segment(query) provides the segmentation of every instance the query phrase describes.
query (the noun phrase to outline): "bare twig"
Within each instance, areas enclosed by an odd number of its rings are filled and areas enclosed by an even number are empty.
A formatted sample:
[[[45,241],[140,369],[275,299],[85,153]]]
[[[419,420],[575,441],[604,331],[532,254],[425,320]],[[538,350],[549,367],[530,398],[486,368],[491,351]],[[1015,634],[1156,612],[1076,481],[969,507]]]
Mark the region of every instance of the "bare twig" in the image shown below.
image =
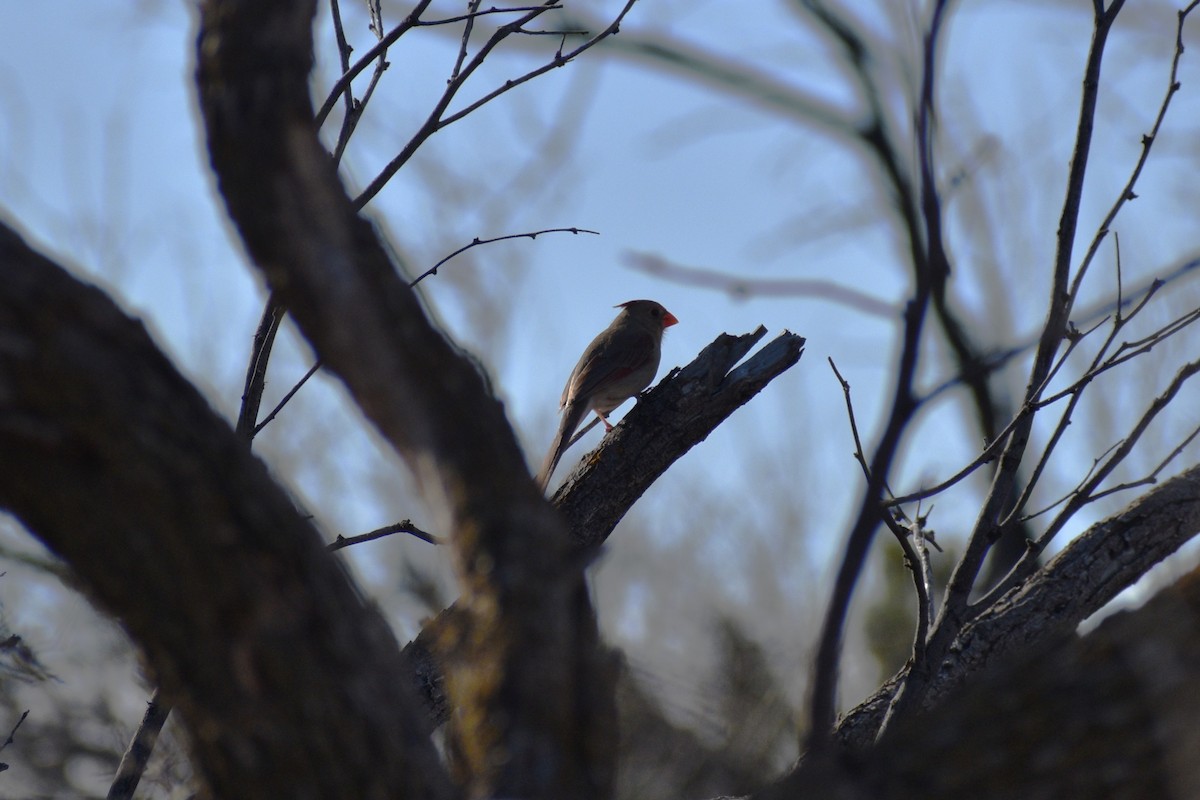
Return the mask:
[[[851,387],[838,370],[832,357],[828,357],[828,362],[841,387],[847,409],[847,414],[855,449],[854,456],[865,476],[869,481],[870,475],[870,469],[865,456],[855,417],[851,396]]]
[[[369,50],[334,83],[325,101],[313,118],[318,129],[322,126],[335,105],[339,96],[346,92],[353,79],[384,53],[387,49],[406,33],[420,24],[420,17],[433,0],[420,0],[407,17],[387,34],[382,37],[378,43]]]
[[[566,53],[559,51],[546,63],[504,83],[456,112],[447,113],[450,104],[473,74],[484,62],[493,50],[508,37],[522,31],[527,24],[555,6],[551,5],[533,8],[512,22],[499,27],[449,82],[447,88],[425,121],[409,141],[354,200],[354,208],[362,209],[412,156],[421,145],[435,133],[461,119],[505,93],[551,70],[565,65],[600,42],[616,34],[622,22],[637,0],[628,0],[623,7],[605,28],[574,49]]]
[[[414,28],[421,27],[432,27],[454,24],[487,15],[517,13],[556,9],[561,7],[557,5],[497,7],[478,10],[471,13],[433,20],[421,20],[420,17],[430,4],[432,0],[421,0],[403,21],[386,34],[380,34],[382,28],[375,25],[376,15],[372,15],[373,24],[372,29],[380,38],[379,42],[370,49],[335,82],[315,118],[318,128],[322,125],[335,104],[338,95],[377,58],[406,33]]]
[[[482,0],[468,0],[468,12],[463,29],[461,44],[455,64],[450,77],[450,81],[457,79],[460,74],[462,66],[468,54],[470,40],[478,10]]]
[[[1159,107],[1157,115],[1149,133],[1143,135],[1141,152],[1126,183],[1099,226],[1078,269],[1070,290],[1072,298],[1076,297],[1089,266],[1116,218],[1126,203],[1137,198],[1134,189],[1143,170],[1170,106],[1172,99],[1181,86],[1178,76],[1178,69],[1184,51],[1183,28],[1187,17],[1198,5],[1194,0],[1188,6],[1178,12],[1175,47],[1170,69],[1165,95]],[[1110,24],[1123,4],[1123,0],[1114,0],[1105,14]]]
[[[1074,317],[1076,324],[1090,324],[1114,314],[1118,314],[1135,303],[1142,307],[1149,297],[1165,286],[1183,278],[1193,275],[1200,266],[1200,257],[1188,255],[1168,271],[1142,284],[1120,297],[1095,303]],[[1037,347],[1040,334],[1025,337],[1018,343],[1000,351],[988,354],[977,367],[988,374],[996,372],[1016,358]],[[938,383],[925,397],[925,401],[932,400],[964,383],[967,379],[967,375],[961,373]]]
[[[237,434],[245,441],[251,441],[257,430],[255,425],[265,386],[266,372],[276,333],[286,311],[273,292],[268,298],[259,326],[254,337],[238,419],[236,425]]]
[[[814,662],[807,738],[809,752],[821,751],[830,743],[834,719],[843,627],[853,592],[882,516],[880,503],[889,471],[902,437],[919,405],[913,386],[923,328],[935,283],[916,195],[896,146],[887,133],[885,102],[869,66],[867,46],[852,26],[818,0],[808,0],[803,4],[838,44],[869,107],[869,119],[858,128],[859,137],[893,191],[906,239],[914,277],[914,289],[904,313],[903,340],[887,422],[871,461],[867,485],[845,547],[821,630]]]
[[[931,586],[929,561],[921,526],[924,522],[918,515],[918,520],[907,527],[901,524],[897,517],[881,506],[881,519],[893,534],[902,549],[906,564],[912,573],[918,604],[918,622],[913,644],[912,657],[914,662],[924,658],[925,645],[932,617]],[[855,448],[854,456],[863,471],[865,479],[870,483],[870,469],[863,450],[854,412],[849,383],[842,377],[831,356],[828,361],[842,389]]]
[[[172,709],[172,705],[161,699],[160,692],[157,688],[148,702],[144,716],[121,759],[114,778],[107,793],[106,800],[129,800],[133,797],[155,747],[158,737]]]
[[[889,707],[887,719],[904,716],[920,707],[936,671],[961,629],[980,609],[969,607],[970,595],[990,547],[1005,533],[1000,519],[1010,511],[1017,492],[1018,475],[1030,437],[1034,416],[1024,413],[1006,439],[991,486],[975,528],[952,575],[938,619],[930,636],[928,657],[923,666],[913,669],[901,684]],[[1022,405],[1029,406],[1038,401],[1067,332],[1073,297],[1068,293],[1070,267],[1093,131],[1101,65],[1108,34],[1124,1],[1113,0],[1107,11],[1098,8],[1095,17],[1092,43],[1086,64],[1076,138],[1059,227],[1048,314],[1038,345]]]
[[[1035,542],[1031,543],[1028,551],[1001,582],[973,607],[981,610],[997,600],[1008,590],[1028,577],[1036,568],[1036,558],[1065,526],[1078,510],[1094,500],[1093,496],[1099,486],[1128,455],[1154,419],[1173,400],[1189,379],[1200,373],[1200,361],[1193,361],[1181,367],[1167,388],[1154,399],[1130,432],[1113,450],[1110,456],[1093,472],[1091,476],[1068,500],[1064,508]]]
[[[440,260],[432,267],[411,281],[408,286],[414,287],[426,278],[437,274],[438,269],[450,260],[473,247],[511,239],[526,238],[533,240],[544,233],[565,232],[576,234],[584,233],[598,235],[596,231],[573,227],[569,228],[557,228],[502,236],[485,239],[476,238],[470,243],[459,248]],[[315,373],[321,366],[319,359],[284,396],[270,413],[254,427],[251,436],[256,435],[270,423],[299,390]],[[580,432],[572,442],[589,429],[590,426]]]
[[[679,265],[652,253],[626,253],[624,260],[630,267],[657,277],[687,285],[716,289],[737,298],[757,297],[774,298],[799,296],[833,302],[869,315],[889,320],[898,318],[898,308],[865,292],[824,279],[755,279],[708,269]]]
[[[512,239],[527,238],[534,240],[540,235],[549,233],[562,232],[574,234],[586,234],[599,235],[599,232],[575,227],[567,228],[553,228],[530,232],[506,235],[484,239],[477,237],[467,244],[457,249],[441,259],[432,267],[420,275],[411,282],[409,286],[415,286],[425,278],[436,275],[439,268],[449,261],[466,251],[478,246]]]
[[[1200,426],[1197,426],[1166,456],[1148,473],[1140,479],[1119,484],[1101,491],[1093,492],[1086,502],[1090,503],[1116,493],[1143,486],[1157,484],[1158,477],[1162,472],[1200,434]]]
[[[10,732],[5,741],[0,746],[0,751],[2,751],[10,745],[15,743],[15,736],[17,731],[29,714],[30,710],[25,710],[21,715],[19,719]],[[10,767],[7,763],[0,762],[0,771],[5,771]]]
[[[368,85],[361,98],[356,101],[353,96],[351,83],[345,85],[346,108],[333,154],[334,164],[340,163],[350,139],[363,115],[369,102],[385,71],[390,65],[386,58],[386,48],[380,50]],[[342,58],[341,64],[343,75],[350,71],[349,58],[351,48],[344,41],[344,36],[341,31],[340,20],[336,13],[336,0],[332,0],[334,4],[335,14],[335,29],[338,34],[339,48]],[[371,21],[370,29],[376,33],[377,38],[382,38],[382,12],[379,0],[367,0]]]
[[[382,538],[397,533],[407,533],[423,541],[436,545],[443,543],[440,538],[417,527],[408,519],[362,534],[350,537],[339,536],[326,547],[331,552],[357,544]]]
[[[255,436],[265,428],[269,423],[273,421],[283,408],[299,390],[315,373],[322,365],[320,359],[312,365],[304,375],[284,396],[270,413],[260,422],[255,426],[251,435]]]
[[[349,60],[353,49],[349,44],[346,38],[339,4],[339,0],[330,0],[330,6],[331,16],[341,67],[343,74],[349,72]],[[355,103],[351,86],[348,82],[341,93],[343,97],[346,110],[346,118],[350,116],[353,111]]]

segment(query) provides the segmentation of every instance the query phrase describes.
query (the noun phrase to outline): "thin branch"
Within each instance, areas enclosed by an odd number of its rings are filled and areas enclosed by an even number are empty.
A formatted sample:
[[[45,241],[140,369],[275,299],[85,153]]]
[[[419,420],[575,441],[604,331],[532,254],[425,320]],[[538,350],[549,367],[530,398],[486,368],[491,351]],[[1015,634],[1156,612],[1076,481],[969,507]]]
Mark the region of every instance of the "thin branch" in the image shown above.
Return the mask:
[[[352,81],[403,35],[419,25],[419,18],[433,0],[420,0],[406,18],[369,50],[334,83],[322,106],[314,116],[315,126],[320,129],[336,104],[338,97],[344,93]]]
[[[1027,578],[1037,568],[1036,559],[1080,508],[1092,501],[1092,496],[1098,487],[1129,454],[1154,419],[1172,401],[1188,380],[1200,372],[1200,360],[1189,363],[1180,368],[1167,388],[1154,399],[1130,432],[1119,444],[1108,458],[1068,501],[1064,508],[1036,541],[1031,543],[1027,552],[1002,581],[972,607],[981,609],[998,600],[1008,590]]]
[[[343,75],[349,71],[349,60],[353,49],[349,44],[346,38],[339,4],[339,0],[330,0],[330,7],[332,22],[342,71]],[[350,116],[353,111],[355,103],[351,84],[347,82],[342,93],[346,110],[346,118]]]
[[[285,312],[282,304],[273,292],[269,296],[253,340],[239,415],[236,425],[238,437],[250,442],[256,432],[255,425],[264,390],[267,368],[275,337]]]
[[[1017,488],[1018,474],[1029,441],[1033,420],[1032,415],[1023,415],[1006,440],[992,483],[975,528],[951,578],[940,613],[929,643],[929,656],[923,668],[912,670],[894,698],[888,712],[889,717],[905,716],[920,707],[936,670],[961,629],[977,611],[968,607],[970,595],[987,553],[1004,532],[999,520],[1010,508]],[[1111,15],[1097,15],[1086,65],[1078,124],[1058,233],[1047,319],[1040,337],[1022,405],[1029,406],[1037,401],[1055,362],[1055,357],[1065,337],[1073,298],[1068,293],[1069,272],[1093,130],[1101,64],[1108,33],[1123,0],[1114,0]]]
[[[157,741],[159,735],[172,709],[172,705],[161,698],[160,690],[156,689],[147,704],[145,714],[121,759],[114,778],[106,796],[106,800],[131,800],[144,773]]]
[[[1116,218],[1127,202],[1136,199],[1135,187],[1151,152],[1152,147],[1161,129],[1173,97],[1182,86],[1178,78],[1178,69],[1184,51],[1183,28],[1187,17],[1197,5],[1195,0],[1185,8],[1179,11],[1174,55],[1172,60],[1165,94],[1150,132],[1142,136],[1142,150],[1126,183],[1099,226],[1078,269],[1070,290],[1072,298],[1077,296],[1084,277],[1100,246]],[[1114,0],[1105,15],[1111,21],[1119,12],[1124,0]]]
[[[865,292],[824,279],[755,279],[735,274],[677,264],[654,254],[631,252],[625,254],[624,261],[629,267],[653,276],[685,285],[716,289],[736,298],[758,297],[775,299],[783,297],[803,297],[830,301],[878,318],[894,320],[899,316],[897,307]]]
[[[928,554],[924,546],[924,538],[921,529],[921,519],[911,527],[907,528],[901,524],[893,514],[881,509],[881,519],[895,537],[903,552],[905,561],[913,576],[918,605],[918,622],[913,642],[912,657],[914,662],[924,659],[926,641],[932,616],[932,605],[930,593],[931,584]],[[860,465],[866,479],[870,483],[870,469],[863,450],[854,412],[849,384],[840,373],[830,356],[828,362],[842,388],[850,426],[855,447],[854,457]],[[910,542],[910,534],[914,541]]]
[[[565,65],[600,42],[616,34],[623,20],[637,0],[627,0],[626,4],[608,26],[568,53],[557,52],[549,62],[505,83],[456,112],[447,115],[447,109],[460,90],[493,50],[508,36],[521,32],[526,24],[556,6],[550,5],[529,10],[518,19],[499,28],[451,81],[426,120],[397,156],[390,161],[353,202],[356,209],[364,207],[411,157],[422,144],[435,133],[459,120],[505,93],[551,70]]]
[[[468,63],[460,69],[456,64],[457,76],[448,81],[447,87],[422,125],[401,150],[353,201],[354,207],[359,210],[373,198],[412,156],[423,143],[447,124],[443,118],[450,104],[467,81],[484,62],[490,53],[506,38],[549,9],[539,7],[526,12],[515,21],[499,27]]]
[[[417,527],[410,520],[406,519],[399,522],[362,534],[350,537],[339,536],[326,547],[331,552],[354,545],[374,540],[398,533],[407,533],[425,542],[436,545],[442,544],[442,539]]]
[[[21,715],[19,719],[12,729],[4,742],[0,746],[0,751],[2,751],[10,745],[15,743],[15,736],[17,731],[29,714],[30,710],[25,710]],[[10,767],[7,763],[0,762],[0,771],[5,771]]]
[[[1150,134],[1144,136],[1142,152],[1124,188],[1100,226],[1071,285],[1070,295],[1072,299],[1077,296],[1083,279],[1103,239],[1125,202],[1136,197],[1133,189],[1148,158],[1152,144],[1157,135],[1174,94],[1180,88],[1176,78],[1182,50],[1182,24],[1194,4],[1180,13],[1175,54],[1172,63],[1167,91]],[[1029,498],[1040,474],[1069,421],[1084,384],[1100,373],[1146,350],[1140,350],[1125,358],[1107,360],[1101,368],[1092,367],[1070,392],[1072,399],[1062,416],[1050,443],[1042,454],[1033,477],[1027,484],[1020,497],[1009,512],[1006,519],[1011,519],[1019,513]],[[1117,259],[1117,316],[1113,331],[1114,336],[1126,320],[1120,313],[1122,291],[1119,246],[1118,242]],[[1154,283],[1130,318],[1143,307],[1159,284]],[[1107,13],[1113,19],[1119,10],[1120,3],[1114,3]],[[1064,355],[1047,378],[1047,383],[1066,359]],[[1160,340],[1155,334],[1146,339],[1152,344]],[[1097,359],[1105,352],[1112,339],[1111,335]],[[1119,353],[1127,347],[1123,344]]]
[[[470,39],[481,0],[468,0],[468,12],[463,29],[460,48],[450,77],[450,81],[457,79],[460,74],[462,66],[468,54]]]
[[[468,250],[478,246],[508,240],[524,238],[535,240],[540,235],[549,233],[562,232],[574,234],[585,234],[600,235],[597,231],[573,227],[567,228],[554,228],[516,234],[512,234],[484,239],[476,237],[469,243],[457,249],[441,259],[432,267],[417,277],[410,283],[410,287],[414,287],[425,278],[436,275],[440,267],[457,256]]]
[[[21,715],[19,719],[10,732],[4,742],[0,746],[0,752],[15,743],[15,736],[18,729],[25,720],[30,712],[26,709]]]
[[[813,668],[807,746],[810,752],[823,751],[832,741],[843,627],[855,586],[881,518],[881,502],[888,474],[902,437],[919,405],[913,389],[923,329],[933,289],[929,256],[924,243],[925,233],[920,217],[916,195],[897,148],[887,135],[885,107],[880,87],[874,81],[867,58],[869,50],[853,28],[817,0],[808,0],[803,4],[840,45],[870,109],[869,120],[859,128],[858,135],[893,190],[905,234],[913,273],[914,289],[904,313],[904,333],[888,419],[872,459],[866,488],[846,544],[822,625]]]
[[[1091,465],[1084,475],[1070,491],[1044,508],[1023,517],[1023,521],[1029,521],[1042,516],[1057,508],[1068,501],[1072,496],[1076,495],[1089,480],[1107,456],[1120,446],[1121,441],[1117,441],[1111,445],[1099,456],[1093,459]]]
[[[1145,476],[1135,481],[1122,483],[1104,490],[1093,493],[1087,501],[1091,503],[1113,494],[1142,486],[1156,484],[1160,473],[1191,444],[1200,433],[1200,426],[1197,426],[1164,458]]]
[[[358,101],[353,98],[351,84],[346,83],[346,108],[333,154],[334,164],[340,164],[346,148],[374,93],[384,73],[390,65],[386,58],[386,48],[380,51],[367,87]],[[367,0],[371,22],[370,29],[376,33],[377,38],[382,38],[382,12],[379,0]],[[342,54],[342,71],[345,75],[350,69],[348,60],[351,50],[340,34],[340,19],[336,19],[335,26],[339,33],[339,48]],[[336,0],[332,0],[335,6],[336,12]]]
[[[1181,260],[1179,264],[1160,276],[1147,281],[1132,291],[1121,297],[1096,303],[1074,317],[1077,324],[1089,324],[1111,315],[1120,313],[1127,307],[1133,304],[1144,305],[1150,296],[1165,286],[1194,273],[1200,266],[1200,257],[1190,255]],[[1000,370],[1014,359],[1039,345],[1040,333],[1022,339],[1019,343],[986,356],[980,368],[989,374]],[[966,382],[967,376],[961,373],[943,380],[927,393],[924,400],[928,402]]]
[[[1103,480],[1127,457],[1151,423],[1176,396],[1189,379],[1200,373],[1200,359],[1189,363],[1180,368],[1167,388],[1154,399],[1130,432],[1102,465],[1087,482],[1036,542],[1036,550],[1043,550],[1077,510],[1087,503],[1092,494]]]
[[[865,456],[855,417],[851,396],[851,387],[838,370],[831,355],[827,360],[838,381],[841,386],[847,410],[848,419],[855,448],[854,455],[862,470],[865,478],[870,479],[870,469]]]
[[[467,244],[457,249],[408,283],[410,289],[426,278],[437,274],[442,265],[471,248],[509,239],[535,239],[542,234],[563,233],[600,235],[597,231],[584,228],[548,228],[544,230],[536,230],[521,234],[510,234],[503,236],[495,236],[490,239],[482,239],[478,236]],[[319,359],[288,392],[275,407],[253,430],[252,438],[269,425],[295,395],[320,368]],[[589,428],[584,428],[577,436],[587,432]]]
[[[322,362],[318,359],[309,369],[304,375],[284,396],[270,413],[260,422],[255,427],[251,436],[255,436],[271,422],[273,421],[283,408],[299,390],[315,373],[322,366]]]

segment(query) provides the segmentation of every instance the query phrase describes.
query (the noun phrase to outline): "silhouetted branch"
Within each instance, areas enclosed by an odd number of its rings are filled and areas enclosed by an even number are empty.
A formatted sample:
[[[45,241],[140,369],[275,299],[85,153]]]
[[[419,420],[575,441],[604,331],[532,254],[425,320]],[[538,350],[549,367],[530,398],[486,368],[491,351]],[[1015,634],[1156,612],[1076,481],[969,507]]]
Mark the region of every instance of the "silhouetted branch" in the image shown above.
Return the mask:
[[[684,285],[705,287],[724,292],[735,298],[759,297],[777,299],[787,297],[802,297],[829,301],[875,317],[892,320],[898,318],[899,313],[896,307],[869,294],[825,279],[759,279],[707,269],[676,264],[656,255],[644,253],[627,253],[625,259],[626,263],[636,270]]]
[[[574,543],[593,548],[601,544],[636,500],[674,462],[711,433],[721,422],[799,360],[806,339],[786,331],[739,365],[742,358],[767,332],[761,327],[753,333],[737,336],[722,334],[685,367],[673,371],[656,386],[641,396],[635,406],[593,452],[585,456],[553,495],[553,504],[565,518]]]
[[[738,336],[722,334],[684,368],[672,370],[657,386],[645,393],[593,452],[584,457],[553,497],[553,503],[565,520],[572,544],[583,564],[604,543],[622,517],[660,474],[713,431],[726,418],[799,360],[806,340],[786,331],[742,363],[747,353],[767,332],[761,327],[755,332]],[[431,719],[445,722],[450,712],[443,669],[436,651],[445,631],[455,629],[462,614],[457,603],[437,615],[404,650],[416,689],[425,700]]]
[[[984,599],[978,604],[985,609],[961,630],[948,654],[929,666],[933,676],[925,706],[935,705],[947,690],[998,661],[1002,656],[1022,652],[1072,630],[1144,575],[1150,569],[1200,533],[1200,466],[1195,466],[1156,487],[1113,516],[1094,525],[1066,545],[1060,553],[1021,582],[1020,586]],[[871,697],[846,714],[837,727],[840,741],[861,748],[873,741],[891,698],[910,673],[907,666]]]
[[[523,32],[524,25],[556,7],[552,5],[532,7],[515,20],[499,27],[465,64],[455,65],[456,73],[424,122],[410,140],[353,201],[355,209],[361,209],[373,198],[412,156],[421,145],[438,131],[462,119],[496,98],[541,75],[565,65],[600,42],[616,34],[622,22],[637,0],[629,0],[612,20],[597,33],[569,52],[558,52],[546,63],[504,83],[451,114],[448,108],[465,84],[495,49],[508,37]]]
[[[298,785],[328,796],[371,796],[383,785],[424,786],[428,797],[451,797],[448,784],[413,695],[394,679],[402,664],[393,635],[378,611],[366,603],[313,529],[245,443],[153,343],[142,324],[125,316],[108,297],[28,248],[16,234],[0,224],[0,330],[0,371],[4,384],[0,405],[0,473],[22,478],[0,481],[0,504],[65,561],[98,606],[115,615],[142,651],[148,669],[189,730],[192,761],[215,796],[292,797]],[[287,769],[263,769],[263,764],[288,764]]]
[[[423,541],[437,545],[442,543],[439,538],[417,527],[409,520],[402,521],[362,534],[349,537],[339,536],[327,546],[329,551],[334,551],[357,544],[374,540],[398,533],[407,533]]]

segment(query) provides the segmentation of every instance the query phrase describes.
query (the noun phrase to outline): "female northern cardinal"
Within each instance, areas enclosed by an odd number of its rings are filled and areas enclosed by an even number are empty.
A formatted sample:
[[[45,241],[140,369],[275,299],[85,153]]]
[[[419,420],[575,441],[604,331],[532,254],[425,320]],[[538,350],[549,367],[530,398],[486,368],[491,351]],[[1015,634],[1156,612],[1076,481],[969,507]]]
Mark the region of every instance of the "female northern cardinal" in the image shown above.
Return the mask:
[[[591,342],[574,369],[564,389],[560,403],[561,421],[553,444],[546,457],[538,477],[539,486],[545,489],[573,433],[589,411],[594,411],[609,431],[613,427],[605,417],[623,402],[646,388],[654,378],[660,361],[662,339],[666,328],[677,323],[677,319],[660,304],[650,300],[633,300],[618,305],[622,310],[611,324]]]

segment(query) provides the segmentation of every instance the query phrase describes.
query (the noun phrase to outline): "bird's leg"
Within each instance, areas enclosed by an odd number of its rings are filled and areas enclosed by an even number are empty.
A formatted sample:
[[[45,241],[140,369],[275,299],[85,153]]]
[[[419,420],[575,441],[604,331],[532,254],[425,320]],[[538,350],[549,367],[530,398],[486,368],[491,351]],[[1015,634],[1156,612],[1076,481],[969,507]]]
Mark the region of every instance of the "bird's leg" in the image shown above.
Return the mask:
[[[614,426],[607,420],[606,416],[598,411],[595,412],[606,428],[606,433],[612,431]]]

